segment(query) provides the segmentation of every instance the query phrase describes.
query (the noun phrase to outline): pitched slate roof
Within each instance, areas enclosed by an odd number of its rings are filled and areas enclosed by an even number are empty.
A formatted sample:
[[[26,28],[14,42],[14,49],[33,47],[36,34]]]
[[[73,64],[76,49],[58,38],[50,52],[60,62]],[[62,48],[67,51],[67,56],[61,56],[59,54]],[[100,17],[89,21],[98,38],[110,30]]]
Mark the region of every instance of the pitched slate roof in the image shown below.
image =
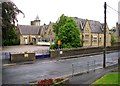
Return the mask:
[[[100,23],[99,21],[89,20],[88,19],[91,30],[91,32],[96,33],[102,33],[103,32],[104,24]],[[85,19],[80,18],[76,17],[73,17],[76,22],[77,23],[79,28],[80,28],[80,29],[82,32],[84,28],[87,20]]]
[[[81,18],[75,17],[73,17],[76,22],[77,23],[79,28],[80,28],[80,29],[82,32],[86,23],[86,20]]]
[[[25,35],[35,35],[39,34],[40,29],[41,31],[41,26],[28,25],[18,25],[19,31],[20,29],[20,34]]]
[[[49,25],[44,24],[42,28],[46,31],[47,30]]]
[[[42,24],[42,29],[41,27],[42,33],[46,33],[48,29],[48,27],[49,25],[44,24],[43,26]]]
[[[98,21],[88,20],[90,25],[91,31],[92,32],[98,33],[102,33],[103,30],[101,29],[103,29],[102,24]]]

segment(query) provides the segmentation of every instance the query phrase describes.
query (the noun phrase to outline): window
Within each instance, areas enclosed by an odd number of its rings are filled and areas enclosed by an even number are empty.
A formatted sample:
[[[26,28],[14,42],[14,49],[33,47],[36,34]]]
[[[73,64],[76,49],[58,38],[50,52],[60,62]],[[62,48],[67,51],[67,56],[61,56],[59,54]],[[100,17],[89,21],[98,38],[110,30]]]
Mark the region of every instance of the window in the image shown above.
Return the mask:
[[[28,39],[26,38],[28,37],[24,37],[24,40]]]
[[[44,38],[42,38],[42,42],[45,42],[46,39]]]
[[[28,40],[27,37],[24,37],[24,44],[28,44]]]
[[[85,35],[84,41],[87,42],[89,42],[89,35]]]
[[[40,38],[38,38],[38,42],[42,42],[42,39]]]
[[[97,42],[97,36],[93,36],[93,42]]]
[[[85,39],[89,39],[89,35],[85,35]]]
[[[99,39],[99,42],[102,42],[102,37],[100,35]]]
[[[54,39],[52,39],[52,42],[54,42]]]

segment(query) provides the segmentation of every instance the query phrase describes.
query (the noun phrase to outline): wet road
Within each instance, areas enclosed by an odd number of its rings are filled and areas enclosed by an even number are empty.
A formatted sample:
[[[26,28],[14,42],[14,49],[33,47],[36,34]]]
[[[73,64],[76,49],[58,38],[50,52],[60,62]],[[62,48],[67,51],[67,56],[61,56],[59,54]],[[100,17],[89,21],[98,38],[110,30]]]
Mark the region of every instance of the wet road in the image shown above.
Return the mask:
[[[38,60],[33,64],[18,65],[12,66],[4,66],[2,70],[3,70],[3,75],[2,73],[3,78],[2,82],[4,83],[2,84],[26,84],[32,81],[40,80],[43,79],[48,78],[52,78],[71,75],[73,74],[73,70],[74,68],[74,73],[83,72],[88,71],[88,62],[89,64],[89,69],[93,70],[94,68],[95,67],[95,69],[102,68],[103,53],[99,55],[89,56],[77,58],[62,60],[57,61],[55,60]],[[106,60],[107,66],[115,64],[119,63],[118,62],[118,52],[113,52],[115,53],[110,53],[106,55]],[[93,65],[94,63],[93,62],[95,61],[95,65],[94,67]],[[72,63],[75,66],[73,67],[72,68]]]

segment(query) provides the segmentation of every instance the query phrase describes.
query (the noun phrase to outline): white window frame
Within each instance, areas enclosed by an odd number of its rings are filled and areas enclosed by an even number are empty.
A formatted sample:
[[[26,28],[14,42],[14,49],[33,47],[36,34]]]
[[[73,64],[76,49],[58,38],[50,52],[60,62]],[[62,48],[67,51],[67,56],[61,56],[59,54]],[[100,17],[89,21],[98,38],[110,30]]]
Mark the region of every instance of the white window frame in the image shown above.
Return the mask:
[[[96,44],[98,37],[93,35],[93,42],[95,42]]]

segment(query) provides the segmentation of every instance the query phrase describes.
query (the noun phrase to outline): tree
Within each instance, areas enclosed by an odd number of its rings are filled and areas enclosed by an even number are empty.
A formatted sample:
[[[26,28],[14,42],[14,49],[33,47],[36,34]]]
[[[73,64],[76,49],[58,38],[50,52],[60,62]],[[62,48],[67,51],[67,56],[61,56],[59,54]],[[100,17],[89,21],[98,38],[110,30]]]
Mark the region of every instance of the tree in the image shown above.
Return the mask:
[[[116,31],[116,27],[112,27],[112,29],[110,29],[110,33],[115,33]]]
[[[58,42],[59,39],[61,42],[61,47],[64,48],[76,48],[81,46],[80,34],[80,30],[77,26],[77,24],[73,18],[71,17],[64,16],[64,14],[62,14],[60,18],[53,27],[54,31],[56,35],[55,36],[55,41],[54,48],[57,48],[58,46],[57,42]]]
[[[20,13],[22,13],[24,16],[24,13],[20,10],[19,10],[15,4],[11,1],[7,2],[2,2],[2,45],[7,45],[5,44],[9,45],[11,43],[8,43],[16,39],[17,40],[16,36],[17,37],[16,31],[14,30],[15,28],[15,23],[18,22],[17,17],[16,16]],[[15,34],[12,34],[13,33]]]
[[[111,45],[113,46],[114,45],[116,41],[115,36],[112,32],[111,35]]]

